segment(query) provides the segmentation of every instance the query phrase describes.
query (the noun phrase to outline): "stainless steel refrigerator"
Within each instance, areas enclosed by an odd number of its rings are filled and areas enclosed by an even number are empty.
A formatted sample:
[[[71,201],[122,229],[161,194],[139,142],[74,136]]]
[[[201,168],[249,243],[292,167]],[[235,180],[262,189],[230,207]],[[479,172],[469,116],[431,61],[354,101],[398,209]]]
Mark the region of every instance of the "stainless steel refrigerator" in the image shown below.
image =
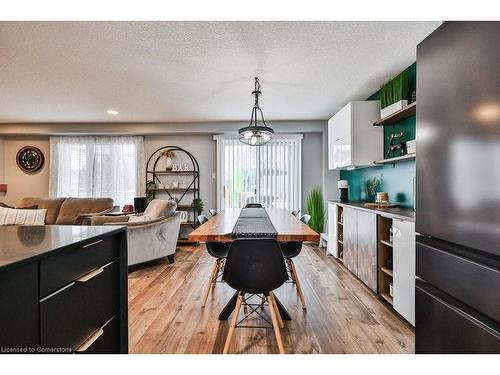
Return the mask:
[[[500,22],[446,22],[417,46],[417,96],[416,229],[418,233],[416,241],[416,353],[500,353]]]

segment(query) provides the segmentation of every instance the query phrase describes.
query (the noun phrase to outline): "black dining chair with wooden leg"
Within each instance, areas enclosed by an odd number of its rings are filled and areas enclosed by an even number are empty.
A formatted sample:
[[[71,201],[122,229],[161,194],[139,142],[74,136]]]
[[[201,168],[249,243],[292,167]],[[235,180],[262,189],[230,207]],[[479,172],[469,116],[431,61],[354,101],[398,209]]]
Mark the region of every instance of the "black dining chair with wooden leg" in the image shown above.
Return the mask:
[[[206,247],[209,254],[216,259],[213,265],[208,284],[205,290],[202,307],[205,307],[210,291],[214,287],[218,280],[224,267],[225,260],[227,256],[229,249],[229,245],[225,243],[219,242],[206,242]],[[199,215],[198,220],[200,224],[203,224],[209,220],[205,215]]]
[[[284,242],[286,243],[281,243],[281,247],[284,259],[286,261],[291,281],[295,284],[303,309],[306,309],[305,299],[297,272],[294,264],[293,259],[300,254],[302,247],[302,242]],[[311,215],[303,215],[300,219],[303,223],[307,225],[311,219]]]
[[[227,355],[236,328],[252,313],[256,313],[265,319],[273,328],[280,354],[285,354],[280,329],[284,326],[279,312],[273,291],[285,283],[288,277],[279,243],[273,238],[255,238],[251,239],[237,239],[231,244],[224,269],[223,279],[229,286],[237,291],[238,295],[223,353]],[[272,322],[268,321],[264,316],[245,299],[246,294],[263,296],[268,304]],[[246,315],[242,320],[238,322],[240,309],[243,304],[247,304],[252,309],[251,313]],[[258,305],[262,306],[265,301]]]

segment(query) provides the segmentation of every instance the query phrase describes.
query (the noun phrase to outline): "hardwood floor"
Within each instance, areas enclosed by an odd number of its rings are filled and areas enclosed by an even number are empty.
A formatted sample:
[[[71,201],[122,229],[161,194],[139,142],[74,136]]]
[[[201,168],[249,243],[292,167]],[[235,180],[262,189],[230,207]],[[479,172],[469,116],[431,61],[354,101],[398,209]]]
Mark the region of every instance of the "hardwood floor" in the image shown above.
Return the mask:
[[[304,293],[307,310],[303,310],[294,285],[287,283],[276,291],[276,295],[288,310],[292,318],[281,332],[286,353],[414,353],[414,334],[407,324],[403,322],[365,286],[332,257],[325,255],[325,250],[305,244],[301,254],[294,260]],[[214,260],[206,252],[205,247],[202,243],[199,247],[178,247],[175,257],[175,263],[171,265],[166,261],[148,268],[137,270],[129,274],[129,353],[222,353],[230,321],[218,321],[218,315],[234,291],[221,282],[212,289],[205,308],[201,308],[204,291]],[[272,328],[237,328],[230,349],[230,353],[279,353]],[[257,317],[244,324],[264,325],[262,319]],[[267,307],[263,312],[270,317]]]

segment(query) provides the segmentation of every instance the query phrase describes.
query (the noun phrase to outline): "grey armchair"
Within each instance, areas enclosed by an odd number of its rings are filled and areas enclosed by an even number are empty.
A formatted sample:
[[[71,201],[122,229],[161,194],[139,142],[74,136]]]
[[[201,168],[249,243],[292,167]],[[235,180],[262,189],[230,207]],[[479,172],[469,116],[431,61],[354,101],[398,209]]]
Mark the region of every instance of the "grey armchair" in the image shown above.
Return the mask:
[[[155,199],[148,206],[145,212],[139,215],[119,216],[115,217],[111,216],[95,216],[91,218],[92,225],[127,225],[128,256],[128,265],[131,266],[162,258],[167,256],[171,263],[173,262],[180,229],[180,212],[175,211],[177,206],[175,201],[170,201]],[[138,221],[144,216],[148,216],[151,220],[143,221]]]

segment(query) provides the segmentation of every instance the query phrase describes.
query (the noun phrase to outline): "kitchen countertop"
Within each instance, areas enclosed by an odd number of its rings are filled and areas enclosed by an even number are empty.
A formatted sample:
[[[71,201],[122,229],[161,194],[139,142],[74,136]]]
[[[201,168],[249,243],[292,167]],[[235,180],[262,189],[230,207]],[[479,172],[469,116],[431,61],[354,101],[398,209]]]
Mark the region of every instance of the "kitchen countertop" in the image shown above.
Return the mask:
[[[9,268],[11,266],[33,258],[42,258],[51,255],[59,249],[69,245],[82,243],[96,237],[108,235],[127,230],[125,226],[80,226],[58,225],[45,225],[43,226],[0,226],[0,269]]]
[[[411,209],[399,207],[387,208],[373,208],[365,207],[363,204],[367,202],[342,202],[332,200],[328,202],[334,203],[340,206],[351,207],[361,210],[372,212],[379,214],[382,216],[387,217],[399,219],[407,221],[414,222],[415,220],[415,212]]]

